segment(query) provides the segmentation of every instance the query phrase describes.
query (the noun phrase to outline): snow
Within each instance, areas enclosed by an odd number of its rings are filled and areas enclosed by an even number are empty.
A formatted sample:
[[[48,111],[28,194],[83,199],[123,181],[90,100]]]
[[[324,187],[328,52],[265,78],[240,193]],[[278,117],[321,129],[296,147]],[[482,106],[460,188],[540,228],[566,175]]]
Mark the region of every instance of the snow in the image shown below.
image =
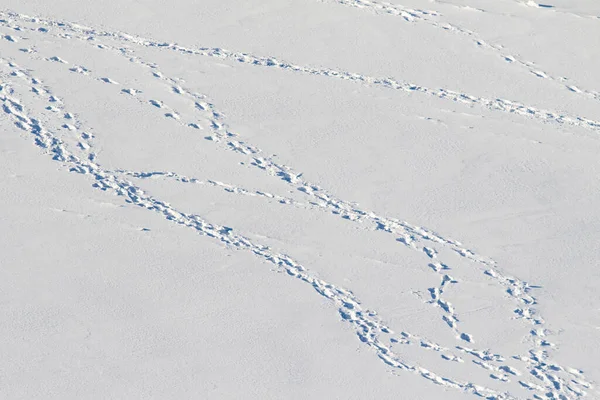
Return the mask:
[[[100,2],[3,0],[0,10],[0,265],[0,311],[5,322],[0,330],[0,397],[10,399],[89,398],[336,399],[598,398],[600,374],[599,242],[600,102],[600,8],[592,0],[558,1],[405,0],[402,4],[362,0],[225,0],[161,2],[157,0]]]

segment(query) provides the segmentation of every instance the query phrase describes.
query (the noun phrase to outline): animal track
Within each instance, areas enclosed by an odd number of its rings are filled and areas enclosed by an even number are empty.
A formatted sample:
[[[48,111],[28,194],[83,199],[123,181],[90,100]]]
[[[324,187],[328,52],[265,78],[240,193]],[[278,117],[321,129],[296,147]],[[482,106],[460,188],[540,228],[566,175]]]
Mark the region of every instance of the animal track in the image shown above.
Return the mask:
[[[475,44],[477,48],[487,50],[498,55],[502,59],[526,70],[538,77],[545,79],[579,94],[600,101],[600,92],[594,90],[570,89],[576,85],[564,82],[571,82],[570,78],[552,76],[552,75],[537,68],[533,62],[520,59],[514,56],[507,54],[504,46],[500,44],[496,44],[488,43],[477,35],[474,31],[455,25],[443,22],[441,19],[441,14],[435,11],[419,10],[412,9],[396,4],[391,4],[382,2],[361,0],[325,0],[328,2],[370,11],[379,14],[398,16],[407,22],[423,23],[441,30],[466,37],[472,40]],[[529,6],[539,8],[554,8],[551,6],[536,3],[530,0],[522,3]],[[480,9],[479,12],[486,12]],[[576,15],[571,13],[565,14]],[[595,16],[591,18],[599,18]]]
[[[103,77],[99,79],[101,80],[101,81],[105,83],[118,85],[118,82],[115,81],[111,79],[106,77]]]
[[[324,68],[320,68],[297,65],[271,57],[261,57],[246,53],[234,52],[219,48],[205,48],[193,49],[170,43],[156,41],[119,32],[101,31],[79,25],[40,18],[35,18],[35,23],[54,27],[64,31],[67,37],[87,41],[89,37],[102,38],[108,38],[126,43],[144,47],[151,47],[176,52],[181,54],[228,59],[242,63],[288,70],[293,72],[345,80],[371,86],[379,86],[399,91],[419,93],[471,106],[480,107],[495,111],[519,115],[524,117],[537,119],[541,121],[580,127],[596,131],[600,131],[600,122],[586,117],[533,107],[528,105],[506,99],[489,99],[447,89],[433,89],[403,81],[389,78],[381,78]],[[0,12],[0,16],[5,18],[4,26],[17,21],[31,22],[32,18],[22,14]],[[594,97],[600,99],[595,92],[585,92]],[[481,46],[489,46],[483,40],[478,40]],[[162,79],[160,72],[154,72],[155,77]],[[110,46],[101,45],[104,50]],[[513,57],[514,62],[518,61]]]
[[[60,63],[64,64],[68,64],[68,62],[64,60],[57,56],[53,56],[53,57],[48,58],[48,61],[51,61]]]
[[[42,94],[42,81],[32,76],[30,71],[7,60],[0,60],[4,71],[0,76],[0,97],[4,113],[12,119],[18,128],[31,134],[36,145],[45,150],[54,159],[67,165],[70,171],[89,176],[97,188],[124,196],[127,202],[152,211],[175,223],[187,227],[230,246],[248,251],[273,265],[279,270],[310,285],[321,295],[336,305],[341,319],[353,326],[360,341],[372,349],[383,362],[395,369],[409,371],[438,384],[489,398],[508,399],[510,395],[470,382],[463,382],[442,376],[403,359],[393,348],[405,345],[437,353],[444,361],[464,363],[464,359],[452,353],[455,349],[474,365],[490,371],[490,380],[505,382],[520,374],[519,370],[527,371],[539,384],[523,380],[519,384],[539,396],[584,396],[591,386],[578,371],[552,363],[549,354],[542,349],[552,345],[545,337],[548,333],[534,307],[538,301],[530,294],[532,287],[527,282],[502,274],[494,261],[479,255],[459,242],[422,227],[393,218],[385,217],[336,196],[304,177],[303,173],[279,162],[256,147],[242,140],[229,128],[222,113],[204,96],[187,87],[178,79],[169,77],[159,71],[156,63],[143,61],[135,52],[99,42],[104,37],[120,42],[175,51],[179,53],[234,59],[241,62],[354,81],[364,84],[425,93],[508,112],[521,113],[558,123],[568,123],[593,129],[600,127],[597,122],[577,117],[566,117],[497,99],[492,101],[443,90],[436,91],[404,83],[331,70],[296,66],[270,58],[264,58],[217,49],[190,50],[176,45],[150,41],[121,33],[104,32],[67,23],[41,19],[33,20],[20,14],[2,13],[12,25],[18,21],[30,23],[30,31],[49,35],[48,30],[36,24],[55,27],[66,37],[73,39],[96,38],[90,45],[137,61],[134,65],[151,70],[154,77],[164,85],[165,96],[175,94],[187,99],[188,109],[179,113],[169,108],[162,100],[145,98],[143,90],[113,88],[116,94],[123,93],[147,107],[158,108],[174,123],[187,127],[210,130],[209,138],[220,148],[235,152],[251,166],[282,181],[292,189],[304,195],[310,202],[303,203],[291,198],[261,191],[252,191],[217,181],[181,176],[174,172],[146,172],[104,169],[93,151],[92,136],[74,113],[67,110],[64,102],[51,91],[47,91],[49,105],[45,109],[53,114],[44,125],[33,111],[26,110],[18,97],[30,92]],[[293,207],[304,208],[337,216],[361,225],[366,229],[393,235],[398,241],[423,256],[423,268],[427,267],[440,276],[440,286],[429,288],[430,298],[424,301],[443,312],[440,322],[455,331],[458,344],[454,350],[405,331],[397,336],[375,312],[365,307],[351,291],[322,280],[287,254],[278,252],[236,233],[235,229],[210,223],[199,216],[176,209],[129,181],[127,177],[141,180],[151,178],[172,179],[178,182],[217,187],[235,195],[259,197]],[[451,264],[440,249],[447,249],[472,262],[516,304],[515,316],[536,326],[526,332],[535,344],[526,355],[504,356],[485,350],[463,347],[466,341],[471,346],[475,341],[473,336],[458,329],[459,314],[443,294],[450,288],[460,287],[461,283],[449,274]],[[108,83],[116,83],[108,78],[94,76],[93,72],[81,67],[74,67],[69,70]],[[184,120],[183,115],[195,115],[196,121]],[[519,368],[507,364],[508,360],[523,366]],[[42,57],[34,53],[27,53],[32,57]],[[433,14],[424,14],[414,11],[416,16]]]

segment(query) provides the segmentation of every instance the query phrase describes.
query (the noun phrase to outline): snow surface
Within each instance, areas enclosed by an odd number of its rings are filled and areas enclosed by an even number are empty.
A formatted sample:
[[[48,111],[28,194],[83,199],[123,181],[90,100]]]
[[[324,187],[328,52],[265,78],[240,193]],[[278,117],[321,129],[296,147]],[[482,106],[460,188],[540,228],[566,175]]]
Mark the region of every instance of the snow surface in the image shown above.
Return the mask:
[[[600,2],[590,0],[540,2],[522,0],[405,0],[402,4],[362,0],[180,0],[176,1],[2,0],[0,4],[0,277],[0,399],[400,399],[600,399],[600,267]]]

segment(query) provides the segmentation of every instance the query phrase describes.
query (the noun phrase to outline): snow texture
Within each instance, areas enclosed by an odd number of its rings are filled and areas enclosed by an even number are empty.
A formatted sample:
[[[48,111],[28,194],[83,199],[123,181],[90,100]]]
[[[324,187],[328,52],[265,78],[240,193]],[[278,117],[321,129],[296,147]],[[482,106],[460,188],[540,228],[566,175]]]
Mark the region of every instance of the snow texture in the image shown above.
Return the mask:
[[[157,0],[115,2],[114,6],[64,0],[55,2],[5,0],[0,10],[0,159],[1,299],[3,320],[0,397],[8,399],[134,398],[270,398],[559,399],[600,398],[595,382],[600,379],[599,295],[600,153],[600,7],[588,0],[541,4],[531,1],[408,1],[404,4],[361,0],[328,0],[175,2],[168,8]]]

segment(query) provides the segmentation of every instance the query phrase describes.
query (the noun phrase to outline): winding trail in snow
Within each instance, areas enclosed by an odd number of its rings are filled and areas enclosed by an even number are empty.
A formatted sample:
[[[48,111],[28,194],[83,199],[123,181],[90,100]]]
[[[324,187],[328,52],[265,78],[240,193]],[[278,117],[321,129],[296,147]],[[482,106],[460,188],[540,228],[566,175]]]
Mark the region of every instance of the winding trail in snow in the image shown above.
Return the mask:
[[[489,398],[500,399],[512,398],[509,394],[492,390],[473,382],[463,382],[436,374],[423,367],[408,363],[393,349],[395,344],[412,344],[423,350],[440,352],[443,359],[454,362],[464,361],[448,349],[429,340],[406,332],[396,335],[375,312],[365,308],[351,291],[321,280],[290,256],[256,243],[226,227],[210,223],[196,214],[188,214],[149,194],[126,178],[147,179],[154,177],[217,187],[237,195],[258,196],[295,207],[304,207],[333,214],[364,225],[369,229],[394,235],[400,243],[423,254],[427,260],[427,266],[440,275],[440,285],[429,289],[431,296],[428,302],[443,311],[442,321],[454,330],[459,342],[472,342],[472,336],[459,330],[459,314],[442,296],[449,286],[461,285],[447,273],[449,264],[440,259],[438,247],[447,248],[474,263],[516,303],[515,316],[531,323],[534,327],[530,332],[530,338],[535,345],[526,355],[503,356],[462,344],[454,347],[476,365],[489,371],[492,379],[508,382],[511,377],[520,375],[519,369],[507,364],[508,358],[523,365],[537,384],[518,378],[522,386],[540,395],[550,393],[557,398],[576,398],[584,395],[592,385],[585,381],[580,371],[550,363],[544,321],[535,311],[536,300],[530,293],[531,287],[528,283],[502,273],[494,261],[482,256],[459,242],[422,227],[394,218],[385,217],[336,197],[320,186],[305,179],[303,174],[279,162],[256,147],[241,140],[228,126],[223,116],[206,97],[180,85],[180,80],[163,75],[155,62],[147,62],[136,56],[134,50],[99,43],[99,38],[106,37],[122,42],[174,50],[183,54],[190,53],[176,45],[150,42],[121,33],[105,33],[71,24],[34,18],[29,21],[36,29],[17,26],[5,20],[4,25],[18,32],[46,34],[41,28],[47,26],[59,27],[61,38],[75,38],[121,55],[133,63],[147,69],[173,93],[186,97],[190,102],[185,114],[169,107],[161,99],[145,99],[143,91],[133,88],[122,88],[110,78],[95,76],[94,72],[81,65],[74,66],[58,56],[42,57],[45,61],[63,64],[73,73],[78,73],[100,82],[115,85],[116,93],[126,93],[142,105],[160,109],[169,120],[181,127],[198,129],[201,124],[212,132],[208,138],[221,148],[233,151],[249,160],[251,165],[285,182],[291,187],[305,194],[311,201],[307,205],[285,197],[259,191],[252,191],[219,182],[181,176],[174,172],[149,172],[103,169],[93,150],[93,137],[74,113],[68,111],[60,98],[28,70],[7,59],[0,60],[3,68],[0,96],[4,113],[22,130],[32,134],[36,145],[72,171],[90,176],[97,188],[124,196],[128,202],[153,211],[178,224],[194,229],[200,234],[220,241],[228,246],[249,251],[288,274],[309,284],[320,294],[335,303],[342,319],[354,326],[360,340],[373,349],[384,362],[395,369],[410,371],[438,384]],[[333,71],[290,66],[270,58],[262,58],[216,49],[204,49],[192,54],[208,55],[212,57],[233,58],[243,62],[368,83],[371,78]],[[27,95],[48,97],[48,105],[40,117],[27,110],[19,98]],[[180,116],[199,112],[199,121],[188,122]],[[24,52],[32,57],[41,57],[38,51]],[[24,22],[28,17],[19,14],[17,19]],[[6,43],[19,43],[12,35],[5,35],[14,38]],[[595,129],[596,125],[583,125]],[[562,123],[567,120],[552,120]]]

